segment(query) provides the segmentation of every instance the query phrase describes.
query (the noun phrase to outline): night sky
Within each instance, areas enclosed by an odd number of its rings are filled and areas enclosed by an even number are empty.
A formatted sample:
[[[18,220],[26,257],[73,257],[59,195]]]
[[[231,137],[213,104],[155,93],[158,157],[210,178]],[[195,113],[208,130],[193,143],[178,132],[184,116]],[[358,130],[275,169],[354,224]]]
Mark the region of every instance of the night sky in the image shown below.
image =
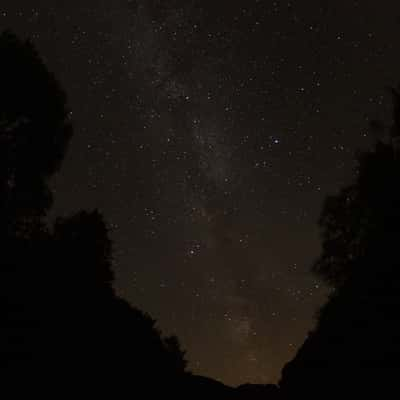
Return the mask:
[[[0,6],[0,29],[10,28],[24,38],[31,37],[50,70],[54,72],[68,94],[75,134],[61,172],[51,183],[56,195],[54,214],[69,214],[80,209],[101,209],[110,225],[115,246],[116,291],[125,298],[157,319],[162,332],[177,334],[187,352],[191,370],[232,384],[247,382],[277,382],[282,366],[292,357],[312,326],[315,313],[328,292],[309,271],[320,250],[317,222],[324,198],[352,179],[355,151],[371,144],[367,120],[387,117],[391,108],[387,88],[400,82],[400,1],[361,1],[153,0],[88,0],[84,1],[2,0]]]

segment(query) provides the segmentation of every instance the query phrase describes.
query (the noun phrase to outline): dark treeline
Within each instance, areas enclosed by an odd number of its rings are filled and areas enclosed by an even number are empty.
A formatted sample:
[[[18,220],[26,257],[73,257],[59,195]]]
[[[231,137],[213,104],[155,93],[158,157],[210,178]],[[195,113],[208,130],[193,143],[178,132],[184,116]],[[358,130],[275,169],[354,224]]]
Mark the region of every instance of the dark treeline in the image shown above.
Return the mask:
[[[112,247],[102,215],[98,212],[82,211],[67,218],[60,218],[50,227],[43,221],[53,202],[47,181],[60,167],[72,134],[65,96],[54,77],[46,69],[31,44],[20,41],[7,31],[0,36],[0,192],[1,277],[0,284],[0,377],[15,390],[26,390],[31,393],[36,389],[41,393],[52,392],[56,398],[67,391],[88,390],[92,395],[129,389],[138,392],[145,386],[149,395],[159,384],[166,390],[185,374],[186,362],[178,341],[175,337],[164,338],[155,327],[155,321],[116,296],[112,288]]]
[[[379,394],[395,387],[400,349],[400,276],[397,247],[400,239],[400,96],[394,91],[394,121],[391,131],[386,133],[379,123],[373,125],[379,137],[373,149],[359,156],[359,168],[355,182],[327,200],[320,220],[323,244],[322,253],[313,270],[334,288],[326,305],[320,310],[316,327],[310,334],[294,359],[284,368],[279,388],[272,385],[246,385],[233,389],[207,378],[195,376],[188,371],[185,356],[176,337],[164,337],[157,328],[153,319],[117,296],[113,289],[113,250],[104,219],[98,211],[81,211],[69,217],[59,218],[50,226],[45,220],[54,200],[47,181],[60,167],[72,135],[65,95],[54,77],[48,71],[30,43],[21,41],[8,31],[0,36],[0,230],[1,239],[0,274],[0,374],[3,388],[11,389],[17,399],[17,393],[49,395],[55,398],[107,395],[115,397],[150,398],[156,395],[182,397],[194,399],[209,396],[220,399],[298,398],[331,398],[352,394],[360,398],[374,391]]]
[[[387,395],[398,392],[397,378],[400,372],[400,211],[400,94],[394,89],[392,93],[394,106],[393,123],[390,129],[385,130],[382,123],[371,122],[371,129],[377,138],[372,150],[359,155],[358,160],[357,176],[354,183],[342,189],[337,195],[327,198],[320,220],[323,250],[312,270],[334,289],[328,301],[320,310],[316,328],[311,332],[295,358],[283,370],[281,386],[289,397],[304,396],[311,398],[335,398],[352,395],[356,398]]]

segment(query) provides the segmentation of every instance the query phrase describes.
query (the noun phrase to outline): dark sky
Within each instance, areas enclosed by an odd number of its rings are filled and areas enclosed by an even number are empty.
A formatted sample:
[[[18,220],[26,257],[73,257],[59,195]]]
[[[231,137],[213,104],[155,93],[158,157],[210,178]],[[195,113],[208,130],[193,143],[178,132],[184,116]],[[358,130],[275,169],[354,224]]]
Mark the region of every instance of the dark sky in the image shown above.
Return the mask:
[[[31,37],[48,65],[66,89],[76,131],[61,173],[51,182],[56,194],[55,213],[68,214],[82,208],[100,208],[112,228],[115,245],[116,288],[121,295],[156,318],[164,333],[176,333],[187,350],[191,370],[233,384],[252,382],[276,382],[283,364],[290,359],[312,326],[314,313],[327,292],[308,270],[319,253],[317,220],[324,198],[352,178],[354,151],[371,143],[367,119],[387,117],[391,105],[385,88],[400,81],[400,1],[339,0],[335,1],[179,0],[89,0],[85,1],[1,0],[0,29],[10,28],[24,37]]]

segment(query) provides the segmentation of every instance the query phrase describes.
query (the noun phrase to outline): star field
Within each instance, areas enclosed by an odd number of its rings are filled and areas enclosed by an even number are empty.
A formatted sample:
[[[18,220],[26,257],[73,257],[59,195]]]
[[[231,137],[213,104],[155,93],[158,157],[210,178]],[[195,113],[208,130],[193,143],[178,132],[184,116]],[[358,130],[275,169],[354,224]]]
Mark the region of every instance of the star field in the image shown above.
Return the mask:
[[[398,44],[400,4],[395,1],[346,1],[274,1],[90,0],[74,4],[61,2],[4,0],[0,6],[0,29],[10,28],[23,37],[31,37],[49,67],[67,90],[75,133],[64,167],[52,183],[56,196],[55,213],[69,214],[80,208],[100,208],[109,223],[115,245],[116,289],[123,297],[154,316],[164,332],[177,334],[187,352],[191,370],[233,384],[248,382],[277,382],[282,366],[290,360],[312,326],[314,314],[328,292],[308,270],[319,252],[318,217],[324,198],[352,178],[355,151],[371,144],[367,121],[389,115],[390,103],[385,87],[398,84],[400,61]]]

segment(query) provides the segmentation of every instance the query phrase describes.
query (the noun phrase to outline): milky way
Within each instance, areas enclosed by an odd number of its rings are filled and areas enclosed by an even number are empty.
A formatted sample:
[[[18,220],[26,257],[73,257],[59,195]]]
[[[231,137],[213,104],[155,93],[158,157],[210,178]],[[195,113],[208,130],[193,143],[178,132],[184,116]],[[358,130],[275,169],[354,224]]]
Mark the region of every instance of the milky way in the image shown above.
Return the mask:
[[[81,208],[100,208],[109,223],[115,245],[116,289],[121,295],[156,318],[164,333],[176,333],[187,350],[191,370],[231,383],[277,381],[283,364],[290,359],[312,326],[314,314],[326,295],[326,289],[308,272],[319,251],[317,220],[324,198],[353,177],[354,151],[369,145],[368,120],[387,116],[390,104],[385,87],[396,84],[400,78],[398,2],[352,1],[320,2],[163,0],[62,2],[3,0],[0,6],[0,28],[10,28],[34,41],[50,69],[57,75],[68,95],[76,132],[62,171],[52,183],[56,198],[54,214],[69,214]]]

